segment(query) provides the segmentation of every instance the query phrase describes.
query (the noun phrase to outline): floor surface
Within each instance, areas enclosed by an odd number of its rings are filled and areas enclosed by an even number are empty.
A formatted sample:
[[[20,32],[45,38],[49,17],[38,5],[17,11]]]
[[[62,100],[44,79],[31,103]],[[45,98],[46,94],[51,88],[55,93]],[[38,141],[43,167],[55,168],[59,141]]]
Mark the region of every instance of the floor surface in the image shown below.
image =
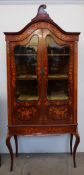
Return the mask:
[[[2,165],[0,169],[0,175],[84,175],[84,153],[78,153],[76,158],[77,164],[77,168],[73,168],[73,163],[72,156],[69,154],[20,154],[18,158],[14,157],[14,167],[13,172],[11,172],[9,171],[10,167],[10,159],[9,155],[2,155]]]

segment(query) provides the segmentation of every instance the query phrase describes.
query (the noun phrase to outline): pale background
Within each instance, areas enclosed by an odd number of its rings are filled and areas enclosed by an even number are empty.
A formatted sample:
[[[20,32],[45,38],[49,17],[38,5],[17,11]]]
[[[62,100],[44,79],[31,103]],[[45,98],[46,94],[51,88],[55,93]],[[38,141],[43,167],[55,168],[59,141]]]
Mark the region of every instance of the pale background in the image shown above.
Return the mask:
[[[6,48],[5,37],[3,32],[15,32],[21,30],[32,18],[36,16],[38,5],[39,4],[33,5],[28,4],[30,5],[0,5],[0,152],[5,153],[9,152],[8,151],[5,144],[5,140],[7,132],[7,87],[6,68]],[[78,127],[81,139],[80,146],[79,144],[78,151],[83,153],[84,149],[84,98],[84,5],[82,4],[77,4],[79,5],[73,4],[64,4],[60,5],[56,4],[48,4],[47,7],[47,11],[50,15],[53,20],[66,31],[73,32],[81,32],[79,43],[79,51],[78,72],[78,119],[79,127]],[[32,152],[37,153],[64,152],[68,152],[69,150],[69,136],[61,135],[57,136],[33,137],[19,137],[19,152],[24,153],[22,152],[28,153]],[[12,144],[15,151],[14,142],[12,138]]]

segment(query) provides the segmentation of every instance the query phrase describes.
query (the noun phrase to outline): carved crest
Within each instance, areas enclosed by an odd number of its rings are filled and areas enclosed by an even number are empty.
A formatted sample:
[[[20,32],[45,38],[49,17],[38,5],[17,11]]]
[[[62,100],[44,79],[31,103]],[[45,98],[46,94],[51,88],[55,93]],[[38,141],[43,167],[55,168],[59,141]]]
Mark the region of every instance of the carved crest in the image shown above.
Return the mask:
[[[38,11],[36,17],[32,19],[33,22],[39,20],[40,19],[44,19],[48,20],[53,21],[49,16],[49,15],[45,10],[47,6],[44,4],[43,4],[39,6]]]

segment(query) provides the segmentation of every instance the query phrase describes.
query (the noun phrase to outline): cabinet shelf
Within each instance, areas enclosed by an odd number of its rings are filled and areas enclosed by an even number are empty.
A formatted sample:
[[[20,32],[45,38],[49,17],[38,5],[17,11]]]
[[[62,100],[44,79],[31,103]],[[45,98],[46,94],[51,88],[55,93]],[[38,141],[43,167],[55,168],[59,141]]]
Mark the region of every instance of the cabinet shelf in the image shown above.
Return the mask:
[[[68,75],[66,74],[56,74],[54,75],[48,75],[48,79],[52,80],[55,79],[59,79],[57,80],[62,79],[68,79]]]
[[[54,54],[48,54],[48,56],[70,56],[70,54],[56,54],[52,53]]]
[[[47,100],[68,100],[69,97],[68,96],[64,94],[59,94],[61,95],[54,95],[46,97],[49,99]]]
[[[36,53],[28,53],[30,54],[26,53],[28,54],[15,54],[15,56],[36,56]]]
[[[21,95],[16,99],[19,101],[25,101],[38,100],[38,96],[33,96],[25,95]]]
[[[36,80],[37,78],[37,76],[35,75],[19,75],[18,77],[17,75],[17,80]]]

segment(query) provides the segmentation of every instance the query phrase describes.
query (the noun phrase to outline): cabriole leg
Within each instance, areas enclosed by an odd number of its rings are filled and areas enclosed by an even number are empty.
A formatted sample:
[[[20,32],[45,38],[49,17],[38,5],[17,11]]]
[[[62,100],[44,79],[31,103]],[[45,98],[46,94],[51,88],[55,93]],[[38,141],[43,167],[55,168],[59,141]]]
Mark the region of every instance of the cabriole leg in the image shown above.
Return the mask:
[[[73,134],[71,134],[70,137],[70,153],[72,156],[72,146],[73,138]]]
[[[17,135],[14,135],[15,144],[16,150],[16,157],[18,157],[18,142]]]
[[[73,150],[73,156],[74,168],[76,168],[76,151],[78,146],[80,142],[80,137],[78,131],[77,131],[75,135],[76,138]]]
[[[9,151],[11,159],[11,162],[10,171],[14,170],[13,169],[13,152],[10,140],[12,136],[11,135],[7,135],[6,142],[7,147]]]

